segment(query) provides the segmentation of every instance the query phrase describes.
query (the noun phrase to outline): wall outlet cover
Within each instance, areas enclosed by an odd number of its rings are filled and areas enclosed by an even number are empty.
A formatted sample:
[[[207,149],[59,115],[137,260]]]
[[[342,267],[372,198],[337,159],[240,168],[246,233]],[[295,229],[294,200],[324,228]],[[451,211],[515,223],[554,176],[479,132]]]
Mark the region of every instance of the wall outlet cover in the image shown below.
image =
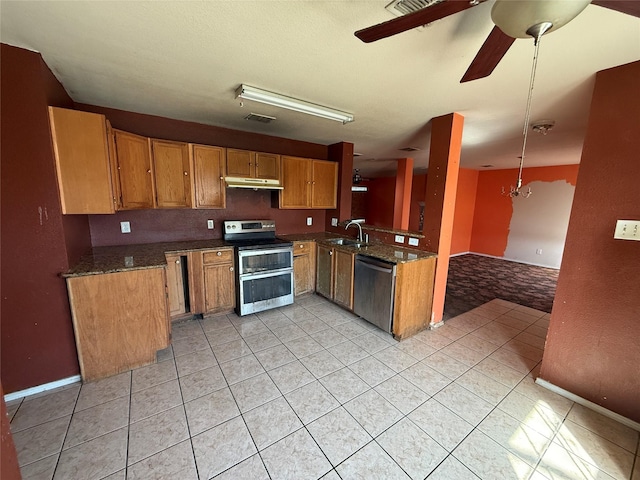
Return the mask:
[[[333,216],[331,220],[331,224],[333,227],[337,227],[338,225],[338,218],[334,217]]]
[[[214,229],[214,220],[207,220],[207,228],[210,229]]]
[[[405,238],[404,236],[400,235],[395,235],[395,242],[398,243],[404,244]]]
[[[538,255],[542,255],[542,250],[543,249],[539,248],[537,249],[536,250],[536,254]]]
[[[121,233],[131,233],[131,231],[130,222],[126,221],[122,222],[120,222],[121,229]]]
[[[307,226],[311,226],[313,222],[313,218],[311,217],[307,217],[307,218],[306,222]]]
[[[616,224],[614,235],[614,239],[635,240],[640,241],[640,221],[632,220],[618,220]]]
[[[419,244],[419,239],[417,238],[410,237],[408,240],[408,244],[412,246],[418,246]]]

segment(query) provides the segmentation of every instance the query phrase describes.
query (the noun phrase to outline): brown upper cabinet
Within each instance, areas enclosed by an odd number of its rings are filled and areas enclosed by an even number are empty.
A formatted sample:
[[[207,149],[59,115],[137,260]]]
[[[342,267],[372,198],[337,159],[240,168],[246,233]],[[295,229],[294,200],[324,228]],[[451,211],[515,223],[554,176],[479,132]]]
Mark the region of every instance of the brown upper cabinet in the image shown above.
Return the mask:
[[[115,212],[114,195],[112,188],[107,132],[110,127],[104,115],[53,107],[49,107],[49,113],[61,206],[63,214],[109,214]]]
[[[186,143],[153,139],[151,143],[151,147],[155,185],[156,208],[170,208],[191,207],[191,170],[189,158],[189,149]]]
[[[280,155],[274,154],[232,149],[227,149],[226,168],[226,175],[231,177],[268,179],[281,181],[281,159]]]
[[[303,158],[282,156],[282,181],[284,189],[280,192],[279,201],[279,207],[285,209],[333,209],[337,207],[337,189],[338,163],[329,161],[307,159]]]
[[[114,139],[116,156],[115,167],[114,184],[119,201],[118,210],[145,209],[154,208],[154,182],[150,151],[149,138],[114,129]]]
[[[191,169],[193,178],[192,201],[192,207],[197,208],[226,208],[226,191],[224,179],[225,173],[225,168],[226,152],[224,148],[190,144]]]

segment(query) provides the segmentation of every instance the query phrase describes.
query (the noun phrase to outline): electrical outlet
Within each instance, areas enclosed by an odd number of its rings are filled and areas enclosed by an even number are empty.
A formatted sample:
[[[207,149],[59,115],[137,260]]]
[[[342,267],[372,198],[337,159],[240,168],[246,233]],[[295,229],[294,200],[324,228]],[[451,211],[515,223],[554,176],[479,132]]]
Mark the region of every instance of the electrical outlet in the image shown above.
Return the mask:
[[[542,255],[542,250],[543,249],[539,248],[537,249],[536,250],[536,254],[538,255]]]
[[[313,221],[312,217],[307,217],[307,218],[306,222],[307,226],[311,226],[313,222]]]
[[[628,220],[618,220],[616,224],[614,235],[614,239],[635,240],[640,241],[640,221]]]
[[[408,240],[408,244],[411,246],[418,246],[419,244],[419,239],[417,238],[410,237]]]
[[[405,237],[401,235],[395,235],[395,242],[398,243],[404,244]]]
[[[338,225],[338,218],[334,217],[333,216],[331,220],[331,224],[333,227],[337,227]]]
[[[122,222],[120,222],[121,229],[121,233],[131,233],[130,221],[124,221]]]
[[[214,220],[207,220],[207,228],[210,229],[214,229]]]

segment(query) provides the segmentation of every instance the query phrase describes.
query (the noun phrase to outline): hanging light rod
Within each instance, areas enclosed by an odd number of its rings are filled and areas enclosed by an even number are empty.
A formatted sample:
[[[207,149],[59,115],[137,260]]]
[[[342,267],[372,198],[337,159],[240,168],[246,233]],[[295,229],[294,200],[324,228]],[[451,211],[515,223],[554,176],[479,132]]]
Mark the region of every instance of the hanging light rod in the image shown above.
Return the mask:
[[[243,84],[236,89],[236,98],[241,98],[295,111],[323,118],[341,122],[344,124],[354,121],[353,114],[308,102],[294,98],[260,89]]]

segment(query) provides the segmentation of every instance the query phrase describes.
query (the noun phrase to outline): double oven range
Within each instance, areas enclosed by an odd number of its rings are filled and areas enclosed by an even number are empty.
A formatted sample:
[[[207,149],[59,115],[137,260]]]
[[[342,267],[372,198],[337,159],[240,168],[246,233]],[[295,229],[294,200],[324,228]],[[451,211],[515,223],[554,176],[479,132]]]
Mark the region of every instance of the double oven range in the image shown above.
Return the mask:
[[[292,304],[294,300],[293,243],[276,238],[275,222],[270,220],[244,220],[240,221],[224,221],[224,227],[223,239],[235,247],[236,263],[236,311],[240,316],[258,312],[277,307]]]

